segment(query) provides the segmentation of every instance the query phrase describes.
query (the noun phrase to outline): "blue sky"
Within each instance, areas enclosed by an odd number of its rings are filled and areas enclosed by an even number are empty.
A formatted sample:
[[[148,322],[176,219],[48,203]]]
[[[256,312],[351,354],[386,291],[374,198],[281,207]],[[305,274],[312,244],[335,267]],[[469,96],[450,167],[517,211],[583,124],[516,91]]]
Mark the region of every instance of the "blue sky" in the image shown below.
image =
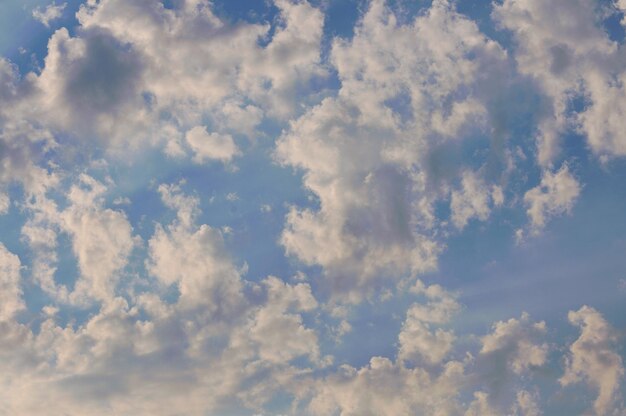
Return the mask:
[[[205,1],[114,0],[51,2],[32,0],[0,3],[0,381],[0,415],[42,414],[191,415],[624,415],[626,198],[625,1],[619,0],[382,1],[346,0]]]

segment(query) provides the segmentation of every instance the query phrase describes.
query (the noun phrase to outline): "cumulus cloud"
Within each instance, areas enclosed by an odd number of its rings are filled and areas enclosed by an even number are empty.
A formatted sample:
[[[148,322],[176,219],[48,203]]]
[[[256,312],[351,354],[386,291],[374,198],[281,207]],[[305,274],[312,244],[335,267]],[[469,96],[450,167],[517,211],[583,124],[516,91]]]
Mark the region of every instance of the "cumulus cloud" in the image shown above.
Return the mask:
[[[4,245],[0,243],[0,321],[6,321],[13,317],[16,313],[25,308],[22,298],[22,290],[20,286],[20,281],[21,273],[20,271],[21,263],[18,257],[14,254],[8,251]]]
[[[452,331],[440,328],[434,329],[430,327],[434,324],[446,324],[460,307],[453,295],[447,292],[439,285],[424,286],[420,280],[417,285],[412,288],[412,292],[424,295],[428,300],[425,304],[415,303],[409,308],[401,331],[399,335],[399,345],[398,358],[403,361],[408,360],[416,362],[424,361],[431,364],[439,364],[450,351],[456,338]]]
[[[139,54],[123,40],[119,40],[108,31],[99,29],[85,30],[80,37],[71,37],[67,29],[63,28],[55,32],[48,42],[48,51],[42,73],[36,80],[39,94],[33,98],[40,106],[41,116],[46,117],[53,126],[84,136],[94,138],[99,137],[107,141],[128,142],[128,138],[124,135],[134,133],[146,120],[146,108],[140,94],[142,90],[141,84],[144,64]]]
[[[407,359],[407,341],[415,343],[410,345],[426,345],[423,334],[418,331],[409,331],[407,327],[421,321],[411,316],[417,303],[410,307],[399,337],[398,358],[396,362],[384,357],[372,357],[368,365],[358,368],[346,365],[342,366],[329,376],[315,382],[307,408],[312,414],[379,415],[499,415],[504,414],[534,416],[542,414],[539,396],[536,392],[519,387],[523,379],[527,384],[533,369],[548,363],[548,346],[543,340],[546,334],[545,322],[532,322],[526,313],[521,318],[498,322],[493,325],[493,331],[482,338],[482,347],[477,358],[467,350],[464,361],[446,360],[445,354],[435,360],[429,360],[429,354],[437,354],[437,348],[449,348],[450,344],[443,345],[439,342],[430,342],[427,350],[412,349],[413,353],[427,353],[411,363]],[[431,308],[451,295],[436,285],[426,286],[418,285],[421,293],[428,297]],[[441,322],[442,314],[436,312],[431,314],[430,322]],[[452,308],[446,307],[440,310],[457,310],[458,305]],[[473,398],[466,402],[461,396]],[[426,307],[421,312],[431,312]],[[431,334],[431,340],[437,338]]]
[[[161,185],[159,188],[162,198],[166,205],[177,210],[178,221],[165,227],[157,225],[155,232],[148,242],[150,258],[147,264],[149,272],[165,285],[176,285],[184,304],[191,308],[200,306],[209,307],[215,313],[229,314],[233,308],[238,307],[241,301],[240,273],[223,249],[223,236],[221,232],[206,225],[195,227],[194,220],[197,213],[197,202],[195,198],[184,195],[178,186]]]
[[[520,374],[532,368],[545,364],[548,351],[548,344],[540,342],[546,331],[545,321],[532,323],[528,314],[524,313],[519,320],[514,318],[507,321],[500,321],[494,324],[492,333],[482,338],[482,346],[480,355],[489,356],[492,361],[499,361],[516,374]]]
[[[33,277],[39,286],[58,301],[85,305],[93,301],[108,301],[113,299],[116,287],[123,275],[123,269],[128,263],[129,257],[136,244],[132,228],[126,216],[122,211],[106,208],[104,203],[109,184],[105,184],[82,172],[69,188],[65,196],[64,208],[60,209],[56,201],[46,195],[37,195],[25,205],[31,216],[21,228],[22,241],[28,244],[34,255],[32,267]],[[72,250],[80,273],[73,284],[59,284],[56,279],[58,256],[58,240],[60,233],[70,237]]]
[[[227,134],[223,135],[215,133],[208,133],[205,127],[197,126],[186,132],[185,139],[187,143],[194,152],[193,161],[200,164],[206,160],[218,160],[227,162],[240,153],[231,136]]]
[[[381,284],[381,280],[406,273],[414,274],[433,269],[441,246],[432,238],[433,202],[442,195],[456,174],[452,160],[445,160],[466,132],[486,130],[486,118],[479,116],[488,106],[489,88],[481,89],[488,73],[493,73],[492,84],[504,69],[506,55],[498,45],[484,37],[473,22],[458,14],[447,1],[439,1],[409,24],[402,25],[382,1],[373,1],[351,40],[335,40],[331,53],[331,61],[338,73],[341,87],[336,97],[328,98],[296,120],[278,142],[276,156],[280,162],[304,170],[304,185],[319,198],[320,210],[293,208],[288,215],[282,242],[288,254],[295,255],[305,263],[322,265],[334,293],[355,301]],[[484,200],[464,198],[454,194],[455,223],[460,227],[473,215],[485,220],[489,211]],[[452,170],[441,176],[443,163]],[[467,111],[470,107],[481,111]]]
[[[492,416],[496,416],[498,413],[490,406],[488,398],[488,394],[484,392],[474,392],[474,399],[465,413],[465,416],[477,416],[481,415]]]
[[[623,79],[626,73],[623,69],[624,53],[617,43],[609,38],[607,31],[602,26],[603,10],[595,1],[579,0],[574,1],[560,0],[547,3],[540,0],[507,0],[494,6],[493,17],[502,27],[512,32],[517,42],[515,56],[521,72],[537,78],[550,102],[550,112],[541,123],[537,140],[539,162],[545,166],[551,165],[558,155],[562,134],[569,129],[580,130],[585,134],[591,147],[596,154],[612,157],[626,155],[626,143],[623,139],[624,101],[617,98],[624,95]],[[571,103],[576,98],[583,98],[586,103],[583,109],[571,111]],[[612,1],[605,10],[618,13]]]
[[[320,48],[323,20],[322,13],[305,2],[276,1],[276,5],[280,11],[278,26],[270,37],[268,24],[244,24],[232,25],[216,16],[209,2],[183,1],[172,10],[165,8],[161,3],[145,1],[130,3],[114,0],[90,2],[82,6],[77,16],[86,33],[110,34],[138,62],[120,73],[119,81],[134,80],[134,71],[139,70],[138,89],[123,88],[128,95],[125,101],[131,103],[133,120],[146,119],[173,128],[177,133],[163,140],[178,140],[177,136],[199,125],[203,118],[208,118],[217,129],[208,135],[223,142],[229,131],[251,135],[265,113],[281,118],[293,112],[299,86],[305,89],[309,79],[324,74],[320,60]],[[215,159],[215,153],[206,153],[208,146],[199,146],[205,150],[198,153],[198,160],[208,156]],[[198,136],[192,133],[190,144],[196,152],[199,148]],[[144,130],[158,138],[160,133],[144,126]],[[159,121],[159,114],[168,113],[168,119]],[[265,47],[260,46],[261,39],[267,39]],[[89,73],[92,77],[99,78],[97,73]],[[225,158],[225,153],[219,153],[218,158]],[[115,117],[124,121],[124,116]]]
[[[80,297],[84,294],[100,300],[107,300],[113,297],[115,290],[115,286],[120,279],[120,272],[128,262],[128,258],[134,246],[132,235],[132,228],[123,212],[102,208],[101,195],[106,189],[103,185],[87,175],[82,175],[80,179],[82,187],[78,185],[73,186],[67,195],[72,205],[60,214],[61,228],[72,236],[72,247],[77,259],[82,278],[77,281],[73,296]]]
[[[49,27],[51,22],[58,19],[62,16],[65,9],[68,3],[57,4],[51,3],[42,10],[42,9],[38,7],[33,10],[32,15],[33,17],[47,27]]]
[[[32,92],[32,78],[21,78],[17,67],[0,56],[0,146],[2,150],[0,157],[0,188],[4,190],[11,184],[18,183],[24,187],[24,191],[30,195],[41,195],[58,182],[58,177],[55,171],[49,167],[40,165],[50,151],[58,146],[50,129],[36,121],[32,121],[24,117],[25,97],[29,97]]]
[[[311,368],[327,365],[328,359],[321,356],[316,332],[305,324],[301,314],[313,312],[319,306],[307,283],[290,285],[275,277],[268,277],[259,283],[245,282],[225,251],[220,233],[205,225],[195,225],[195,219],[180,213],[193,198],[183,194],[176,185],[160,188],[164,203],[180,212],[174,223],[158,227],[150,243],[150,273],[166,284],[176,284],[181,295],[170,301],[161,298],[158,291],[141,291],[127,300],[118,296],[112,297],[82,324],[64,327],[58,324],[54,314],[48,316],[37,333],[13,320],[4,321],[22,307],[18,285],[20,261],[3,248],[1,259],[5,289],[2,294],[13,300],[3,303],[3,330],[0,342],[2,354],[16,351],[2,360],[2,410],[9,413],[90,414],[130,413],[137,414],[202,414],[226,411],[233,405],[257,408],[270,400],[277,391],[290,391]],[[82,182],[93,185],[85,189],[73,188],[72,203],[84,207],[93,204],[98,184],[85,177]],[[160,251],[158,246],[176,240],[168,252]]]
[[[495,322],[490,333],[480,338],[481,342],[481,347],[472,365],[472,371],[470,376],[477,389],[474,399],[467,410],[469,414],[524,414],[532,414],[538,407],[537,403],[539,399],[536,395],[521,387],[525,381],[533,380],[533,376],[539,374],[538,370],[549,362],[550,347],[546,341],[547,331],[546,323],[542,321],[533,322],[527,313],[522,313],[520,318],[512,318],[506,321]]]
[[[0,215],[6,214],[9,210],[11,203],[10,197],[5,193],[0,193]]]
[[[549,171],[544,172],[540,184],[525,193],[524,200],[528,207],[527,213],[531,220],[531,226],[535,231],[542,228],[550,217],[563,214],[570,212],[581,191],[581,187],[579,183],[570,171],[568,165],[563,165],[557,172],[553,173]]]
[[[516,402],[513,406],[513,415],[526,416],[539,416],[543,414],[537,402],[536,395],[525,390],[521,390],[516,393]]]
[[[599,392],[593,406],[595,413],[599,415],[612,414],[620,404],[620,395],[619,391],[624,372],[622,359],[615,349],[615,345],[617,340],[615,331],[606,321],[598,311],[588,306],[584,306],[577,311],[569,311],[568,318],[571,324],[580,328],[581,332],[580,336],[569,348],[569,355],[566,360],[566,368],[565,373],[559,380],[562,385],[566,386],[581,381],[587,383]]]
[[[502,189],[495,184],[491,190],[485,186],[484,181],[473,172],[467,171],[462,174],[461,185],[461,189],[452,192],[451,200],[452,220],[454,224],[457,228],[463,228],[471,218],[475,217],[481,220],[486,220],[490,213],[492,205],[501,205],[503,201]]]
[[[50,38],[41,73],[31,73],[19,80],[14,68],[3,59],[0,70],[3,78],[1,94],[13,117],[2,135],[6,136],[17,122],[40,129],[50,144],[55,143],[50,132],[70,137],[85,153],[100,147],[128,157],[128,151],[152,145],[160,147],[170,156],[184,156],[184,143],[191,147],[194,160],[200,163],[214,159],[227,160],[238,153],[233,143],[232,135],[245,135],[252,139],[259,135],[255,128],[267,117],[282,120],[302,110],[295,103],[311,91],[310,81],[327,75],[321,60],[323,14],[307,2],[276,1],[279,15],[273,23],[233,23],[214,14],[212,2],[188,0],[174,3],[173,8],[166,8],[161,2],[143,1],[129,3],[115,0],[82,3],[77,15],[80,29],[72,33],[66,28],[59,29]],[[33,12],[46,25],[64,10],[65,4]],[[186,134],[201,125],[207,126],[207,138],[201,140],[199,133]],[[28,141],[33,142],[38,138],[32,134]],[[24,143],[18,150],[24,152]]]
[[[434,378],[421,368],[410,369],[383,357],[373,357],[367,366],[358,369],[345,365],[335,374],[320,383],[317,394],[309,404],[309,410],[315,415],[325,415],[337,413],[344,415],[408,415],[417,412],[426,415],[442,415],[458,413],[458,403],[456,399],[458,387],[463,377],[463,366],[457,362],[449,362],[440,376]]]
[[[273,413],[325,415],[539,415],[557,406],[553,389],[580,383],[598,394],[592,409],[596,414],[622,413],[623,367],[617,332],[597,310],[585,306],[567,317],[582,333],[570,346],[557,339],[548,344],[548,325],[525,314],[493,323],[492,310],[462,311],[463,294],[421,281],[434,271],[451,235],[463,243],[472,222],[510,224],[527,214],[530,224],[518,229],[518,236],[542,231],[552,218],[572,212],[586,178],[575,175],[560,151],[561,137],[570,132],[584,135],[592,152],[603,161],[624,155],[624,51],[620,41],[611,40],[602,20],[626,11],[625,0],[603,4],[590,0],[505,0],[492,4],[492,20],[513,36],[490,40],[482,22],[459,13],[453,0],[435,0],[414,13],[393,1],[372,0],[361,10],[352,36],[334,37],[330,6],[319,2],[279,0],[263,4],[267,13],[235,18],[217,2],[206,0],[155,1],[89,0],[79,7],[76,28],[61,28],[49,36],[43,66],[30,74],[0,57],[0,221],[13,227],[0,238],[0,414],[132,414],[143,415]],[[230,164],[252,160],[265,182],[227,171]],[[32,12],[46,27],[63,14],[65,3]],[[296,170],[308,198],[291,189],[290,169]],[[395,329],[380,331],[378,316],[390,319]],[[565,372],[558,381],[551,370],[564,361]],[[536,131],[535,149],[528,149],[527,132]],[[451,276],[460,287],[473,283],[464,276]],[[242,210],[235,216],[220,211],[223,205]],[[258,197],[246,187],[264,184]],[[527,184],[536,172],[539,183]]]

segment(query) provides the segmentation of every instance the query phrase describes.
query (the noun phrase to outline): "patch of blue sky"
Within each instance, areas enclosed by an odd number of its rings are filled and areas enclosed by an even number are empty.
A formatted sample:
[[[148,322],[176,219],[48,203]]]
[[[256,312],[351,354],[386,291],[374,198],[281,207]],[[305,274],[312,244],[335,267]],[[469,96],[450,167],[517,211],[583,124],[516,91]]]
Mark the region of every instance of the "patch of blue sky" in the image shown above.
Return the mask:
[[[626,224],[623,220],[623,213],[626,208],[626,191],[621,184],[626,174],[623,162],[616,163],[609,173],[597,164],[582,166],[578,172],[584,183],[581,195],[571,214],[553,219],[544,232],[537,236],[529,236],[525,243],[517,245],[513,237],[513,230],[525,223],[523,218],[508,217],[507,212],[494,212],[488,223],[473,222],[460,234],[449,239],[446,250],[440,258],[440,269],[433,278],[452,290],[458,290],[466,310],[455,323],[460,331],[475,332],[488,323],[519,315],[525,311],[556,326],[566,325],[564,311],[577,309],[586,304],[604,312],[608,320],[620,325],[626,324],[623,314],[623,305],[626,295],[619,287],[626,265],[623,253],[626,249]]]
[[[347,364],[357,368],[367,366],[372,356],[380,356],[394,359],[397,352],[398,335],[405,317],[406,311],[411,301],[412,295],[404,296],[400,295],[389,302],[371,302],[367,301],[354,307],[349,313],[347,320],[351,326],[351,330],[339,338],[339,342],[335,341],[332,336],[324,338],[323,344],[334,357],[336,365]]]
[[[240,22],[264,23],[273,21],[278,15],[278,8],[272,2],[251,0],[216,0],[212,2],[213,6],[213,11],[216,15],[225,20],[233,23]],[[169,2],[171,7],[175,2]]]
[[[320,8],[324,11],[325,15],[324,30],[327,42],[329,42],[338,37],[344,39],[351,39],[354,34],[354,29],[363,13],[367,10],[368,2],[364,0],[331,0],[329,1],[318,1],[311,4],[318,3]]]

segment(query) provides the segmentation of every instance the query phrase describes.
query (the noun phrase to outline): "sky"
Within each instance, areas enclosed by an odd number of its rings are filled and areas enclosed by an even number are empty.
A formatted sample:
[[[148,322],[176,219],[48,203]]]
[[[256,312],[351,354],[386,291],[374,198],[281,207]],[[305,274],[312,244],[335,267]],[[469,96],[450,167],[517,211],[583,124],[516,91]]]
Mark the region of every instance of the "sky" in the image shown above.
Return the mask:
[[[626,0],[86,0],[4,0],[0,8],[0,415],[234,415],[447,416],[626,415],[624,358],[626,354]]]

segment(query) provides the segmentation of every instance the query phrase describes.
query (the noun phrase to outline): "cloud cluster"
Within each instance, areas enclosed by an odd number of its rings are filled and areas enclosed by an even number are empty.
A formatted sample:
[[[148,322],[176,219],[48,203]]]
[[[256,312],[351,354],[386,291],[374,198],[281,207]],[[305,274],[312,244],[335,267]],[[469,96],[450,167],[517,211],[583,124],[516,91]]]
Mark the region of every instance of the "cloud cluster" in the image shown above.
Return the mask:
[[[453,0],[434,0],[414,15],[391,1],[371,0],[363,9],[350,37],[332,37],[324,2],[277,0],[267,4],[272,18],[231,19],[209,0],[88,0],[77,10],[77,28],[60,28],[50,35],[42,67],[27,73],[0,57],[0,219],[13,227],[0,244],[0,414],[186,415],[276,413],[315,415],[539,415],[555,396],[587,391],[596,396],[588,411],[599,415],[622,414],[623,367],[618,334],[599,309],[585,306],[566,315],[580,333],[576,340],[556,339],[549,325],[517,310],[515,317],[483,315],[483,329],[468,330],[455,319],[463,315],[462,294],[425,281],[438,264],[450,236],[462,236],[503,213],[521,236],[539,237],[552,218],[573,212],[585,181],[561,147],[565,139],[584,137],[595,164],[626,155],[624,44],[607,33],[603,20],[624,15],[626,2],[506,0],[491,5],[491,19],[513,44],[490,39],[481,23],[459,13]],[[276,235],[249,233],[256,246],[270,246],[284,258],[266,260],[276,272],[251,274],[245,258],[257,253],[237,252],[246,238],[232,239],[232,229],[207,195],[238,181],[216,183],[236,171],[235,164],[257,156],[285,176],[296,171],[309,198],[266,203],[261,195],[252,210],[277,227]],[[365,351],[348,359],[338,354],[359,308],[392,315],[397,325],[385,353]],[[175,173],[128,186],[111,178],[119,166],[154,172],[149,152],[176,166]],[[47,27],[65,11],[65,3],[33,11],[33,16]],[[228,188],[223,193],[229,206],[245,205],[247,192]],[[355,337],[378,337],[378,328],[371,323]],[[524,137],[533,134],[531,149]]]
[[[626,154],[626,142],[624,138],[624,116],[623,83],[626,73],[623,68],[625,56],[623,46],[611,38],[602,25],[602,20],[611,15],[622,13],[624,9],[624,2],[600,2],[584,0],[569,1],[561,0],[547,3],[540,0],[507,0],[494,6],[493,16],[501,27],[511,31],[517,43],[515,58],[521,72],[530,75],[540,83],[543,92],[550,100],[550,114],[540,123],[537,141],[539,162],[544,165],[550,165],[558,155],[562,134],[569,129],[581,132],[585,135],[591,148],[596,154],[607,157],[622,156]],[[576,108],[576,100],[585,102],[581,108]]]
[[[91,253],[104,234],[99,232],[95,242],[79,234],[73,242],[80,247],[79,262],[87,286],[104,301],[98,312],[83,323],[61,325],[53,308],[43,317],[38,331],[14,321],[14,314],[24,308],[19,282],[21,261],[3,247],[0,258],[3,295],[1,322],[3,327],[1,343],[3,354],[3,411],[9,414],[44,413],[53,414],[151,414],[205,414],[238,403],[254,408],[268,401],[278,389],[290,389],[291,383],[314,368],[326,365],[325,358],[320,355],[316,332],[305,325],[301,314],[313,311],[319,307],[307,283],[290,285],[271,275],[258,284],[242,280],[240,271],[225,254],[222,233],[205,225],[198,226],[180,210],[177,219],[165,229],[159,226],[150,241],[150,274],[165,286],[174,286],[179,295],[171,302],[151,291],[140,290],[129,300],[112,293],[116,283],[108,278],[114,271],[98,263],[104,260],[115,266],[120,251],[124,251],[124,244],[105,245],[118,247],[118,253]],[[171,206],[187,197],[173,186],[162,188],[164,202]],[[110,220],[107,229],[114,231],[115,213],[81,213],[97,223]],[[94,195],[74,189],[74,204],[80,204]],[[299,356],[307,360],[303,363],[293,363]],[[175,393],[163,396],[162,388]],[[86,229],[79,227],[76,233],[84,233]],[[169,244],[171,251],[162,249]]]
[[[479,132],[489,133],[490,106],[496,92],[493,86],[506,74],[506,54],[498,44],[486,38],[472,21],[457,13],[448,1],[436,1],[429,10],[409,24],[401,24],[384,2],[373,0],[350,40],[334,40],[330,58],[342,85],[335,97],[329,97],[294,121],[278,142],[276,155],[279,162],[304,170],[304,184],[319,200],[319,209],[291,209],[282,239],[286,251],[306,263],[323,265],[334,292],[354,301],[368,295],[386,277],[418,273],[433,269],[441,246],[434,236],[434,203],[447,198],[456,181],[461,181],[461,190],[452,192],[453,223],[460,229],[473,217],[486,220],[494,203],[502,204],[502,194],[496,184],[487,182],[481,170],[459,169],[454,160],[464,140]],[[494,200],[491,189],[496,191]]]

